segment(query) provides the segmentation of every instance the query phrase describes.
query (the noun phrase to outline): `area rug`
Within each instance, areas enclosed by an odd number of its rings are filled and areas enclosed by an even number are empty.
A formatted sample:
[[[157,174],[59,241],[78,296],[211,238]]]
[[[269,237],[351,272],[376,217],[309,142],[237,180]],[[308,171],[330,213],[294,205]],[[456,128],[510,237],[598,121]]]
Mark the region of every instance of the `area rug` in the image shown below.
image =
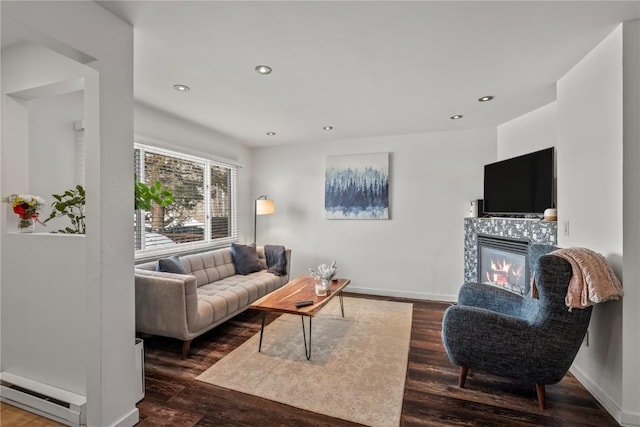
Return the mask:
[[[314,412],[370,426],[398,426],[400,421],[409,351],[413,304],[344,297],[345,318],[341,317],[339,299],[335,298],[313,319],[311,361],[305,357],[300,316],[282,315],[265,328],[261,354],[258,352],[259,332],[196,378],[204,382],[271,400]]]

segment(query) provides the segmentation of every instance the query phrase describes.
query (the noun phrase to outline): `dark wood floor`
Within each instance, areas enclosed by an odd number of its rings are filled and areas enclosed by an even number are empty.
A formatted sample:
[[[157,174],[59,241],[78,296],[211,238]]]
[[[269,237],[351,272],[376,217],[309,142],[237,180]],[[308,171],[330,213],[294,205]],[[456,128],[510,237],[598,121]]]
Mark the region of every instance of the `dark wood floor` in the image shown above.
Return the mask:
[[[480,374],[469,374],[465,390],[457,387],[458,369],[450,364],[442,345],[440,335],[442,315],[449,303],[416,301],[392,298],[378,298],[392,300],[413,302],[414,308],[411,343],[401,423],[404,426],[618,426],[615,421],[580,384],[570,373],[558,384],[547,387],[547,408],[544,412],[538,408],[534,387]],[[193,341],[190,359],[180,360],[181,343],[172,339],[144,336],[146,359],[146,396],[138,405],[141,417],[140,426],[351,426],[355,424],[270,401],[217,387],[195,380],[198,375],[260,330],[261,313],[247,311]],[[267,322],[273,321],[277,316],[268,315]]]

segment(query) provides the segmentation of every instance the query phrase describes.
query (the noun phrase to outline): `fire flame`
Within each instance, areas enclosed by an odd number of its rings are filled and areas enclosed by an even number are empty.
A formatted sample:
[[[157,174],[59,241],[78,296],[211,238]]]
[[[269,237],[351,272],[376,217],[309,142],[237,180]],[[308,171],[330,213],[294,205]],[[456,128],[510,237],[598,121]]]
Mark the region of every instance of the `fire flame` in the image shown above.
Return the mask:
[[[491,265],[491,271],[486,272],[487,279],[492,283],[503,286],[509,285],[510,281],[509,279],[512,278],[512,282],[518,283],[522,274],[523,265],[520,265],[514,268],[513,264],[505,259],[495,261],[492,259],[490,263]]]

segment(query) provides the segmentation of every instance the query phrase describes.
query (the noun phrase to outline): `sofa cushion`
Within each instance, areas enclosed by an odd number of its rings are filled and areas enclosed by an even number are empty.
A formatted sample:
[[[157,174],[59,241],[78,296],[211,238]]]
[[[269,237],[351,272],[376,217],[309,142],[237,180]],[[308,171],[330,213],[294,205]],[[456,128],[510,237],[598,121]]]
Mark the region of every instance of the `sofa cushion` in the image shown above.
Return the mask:
[[[163,272],[182,274],[188,274],[177,256],[176,255],[166,258],[162,258],[158,259],[156,271]]]
[[[245,275],[262,270],[257,254],[255,245],[245,245],[232,243],[231,248],[234,263],[238,274]]]

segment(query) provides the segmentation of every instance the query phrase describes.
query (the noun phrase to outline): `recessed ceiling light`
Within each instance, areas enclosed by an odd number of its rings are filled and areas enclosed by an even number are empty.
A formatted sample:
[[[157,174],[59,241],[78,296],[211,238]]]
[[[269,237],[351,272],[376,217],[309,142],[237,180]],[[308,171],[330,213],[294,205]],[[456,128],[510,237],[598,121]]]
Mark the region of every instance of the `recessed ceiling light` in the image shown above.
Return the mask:
[[[276,134],[277,133],[271,131],[266,133],[268,136],[275,136]]]
[[[173,88],[178,91],[185,92],[190,90],[190,87],[187,86],[182,84],[176,84],[172,86],[174,87]]]
[[[478,101],[483,102],[487,102],[493,100],[494,97],[492,96],[484,96],[480,98],[479,97]]]
[[[324,126],[323,129],[326,130],[332,130],[333,128],[333,126]]]
[[[272,72],[272,68],[266,65],[258,65],[255,67],[255,71],[259,73],[259,74],[266,75],[270,74]]]
[[[464,116],[462,115],[454,115],[449,118],[453,120],[461,119]]]

